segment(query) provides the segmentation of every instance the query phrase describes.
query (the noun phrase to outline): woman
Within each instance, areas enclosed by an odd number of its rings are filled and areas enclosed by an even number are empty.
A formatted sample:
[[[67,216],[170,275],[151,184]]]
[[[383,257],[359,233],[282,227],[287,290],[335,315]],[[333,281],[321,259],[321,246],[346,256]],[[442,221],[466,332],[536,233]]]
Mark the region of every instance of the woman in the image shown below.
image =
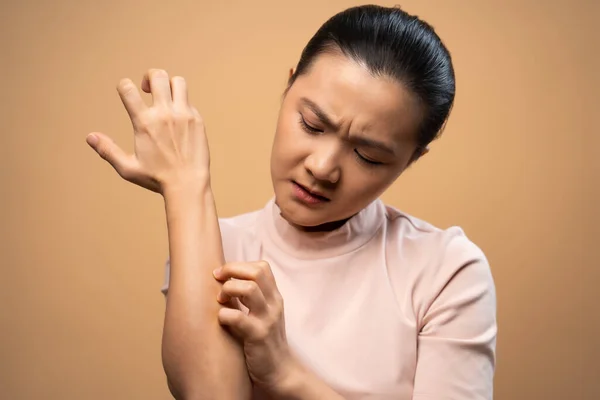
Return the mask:
[[[272,151],[271,172],[275,197],[261,210],[228,219],[218,220],[210,187],[209,154],[201,116],[188,102],[185,81],[180,77],[169,78],[165,71],[151,69],[142,80],[142,89],[153,96],[154,105],[147,108],[131,80],[122,80],[117,87],[135,130],[135,155],[127,155],[103,133],[91,133],[86,141],[127,180],[164,196],[168,227],[170,259],[164,293],[168,291],[163,340],[163,363],[172,393],[178,398],[235,399],[251,398],[316,399],[491,399],[495,356],[496,323],[494,283],[484,254],[457,228],[441,230],[381,203],[378,197],[413,163],[428,152],[428,145],[439,135],[452,107],[455,92],[454,73],[448,51],[429,25],[397,8],[362,6],[342,11],[324,24],[306,46],[283,97]]]

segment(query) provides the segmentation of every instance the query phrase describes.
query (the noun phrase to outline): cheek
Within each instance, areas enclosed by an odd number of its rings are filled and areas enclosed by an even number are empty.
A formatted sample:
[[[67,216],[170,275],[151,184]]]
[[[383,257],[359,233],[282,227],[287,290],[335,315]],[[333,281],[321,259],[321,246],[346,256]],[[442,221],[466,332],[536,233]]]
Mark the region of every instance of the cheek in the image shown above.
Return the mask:
[[[396,172],[388,169],[376,169],[367,170],[363,167],[357,164],[356,160],[351,159],[343,172],[346,178],[342,186],[345,198],[349,204],[365,205],[381,195],[395,180],[397,176]]]
[[[292,116],[287,115],[278,121],[277,128],[274,139],[272,159],[285,166],[296,164],[305,158],[309,152],[310,142],[307,138],[307,134],[299,127],[297,122]]]
[[[379,187],[383,185],[383,180],[377,174],[367,173],[363,171],[357,171],[358,168],[354,167],[355,168],[346,168],[343,175],[347,178],[344,181],[345,191],[349,193],[353,197],[363,197],[365,193],[372,193]]]

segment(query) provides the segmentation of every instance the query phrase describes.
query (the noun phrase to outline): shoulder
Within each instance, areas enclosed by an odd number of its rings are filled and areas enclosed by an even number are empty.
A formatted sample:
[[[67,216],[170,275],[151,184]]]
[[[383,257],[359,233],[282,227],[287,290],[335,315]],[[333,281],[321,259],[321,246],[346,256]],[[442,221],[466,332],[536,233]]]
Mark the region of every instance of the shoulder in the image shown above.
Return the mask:
[[[495,306],[495,287],[488,259],[480,247],[471,240],[459,226],[453,226],[446,229],[439,228],[427,222],[386,205],[386,250],[388,258],[388,269],[391,276],[395,278],[397,284],[404,285],[404,290],[410,290],[412,303],[416,314],[422,318],[434,303],[441,298],[452,296],[457,298],[467,294],[462,290],[467,290],[473,295],[485,293],[491,301],[490,306]]]
[[[418,364],[414,389],[415,398],[439,398],[446,396],[477,398],[491,398],[496,360],[497,318],[496,313],[496,292],[489,263],[482,249],[471,240],[460,227],[454,226],[445,230],[388,206],[386,210],[386,246],[388,275],[395,278],[394,286],[398,303],[405,314],[409,316],[417,332]],[[452,392],[452,388],[460,388],[460,393]],[[456,369],[456,360],[460,360],[460,368]]]
[[[479,246],[469,239],[461,227],[455,226],[444,229],[435,226],[425,221],[405,213],[393,207],[386,205],[386,241],[388,245],[403,250],[406,256],[417,259],[421,263],[450,265],[448,264],[462,264],[475,261],[487,262],[485,255]]]

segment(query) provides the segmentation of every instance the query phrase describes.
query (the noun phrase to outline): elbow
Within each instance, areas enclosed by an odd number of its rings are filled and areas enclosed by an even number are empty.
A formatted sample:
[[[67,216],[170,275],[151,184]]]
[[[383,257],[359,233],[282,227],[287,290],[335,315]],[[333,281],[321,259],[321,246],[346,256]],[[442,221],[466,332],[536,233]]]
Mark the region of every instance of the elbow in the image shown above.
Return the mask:
[[[227,391],[222,388],[215,388],[217,387],[210,388],[196,380],[192,382],[178,382],[176,385],[172,380],[167,380],[169,390],[174,399],[179,400],[210,400],[215,399],[234,400],[238,400],[243,397],[233,396],[229,393],[224,393]]]
[[[210,398],[210,397],[203,396],[199,389],[193,385],[176,385],[172,383],[169,379],[167,382],[169,390],[171,394],[175,400],[202,400]]]
[[[187,391],[182,390],[171,381],[173,380],[167,379],[167,382],[168,388],[171,394],[175,400],[184,400],[191,399],[187,393],[184,393]]]

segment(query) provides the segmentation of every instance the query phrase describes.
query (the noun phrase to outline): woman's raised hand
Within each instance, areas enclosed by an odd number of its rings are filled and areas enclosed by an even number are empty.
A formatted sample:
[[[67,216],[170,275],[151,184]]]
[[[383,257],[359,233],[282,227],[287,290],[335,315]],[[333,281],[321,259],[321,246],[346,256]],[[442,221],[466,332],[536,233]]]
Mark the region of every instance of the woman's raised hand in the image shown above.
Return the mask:
[[[87,143],[104,159],[112,166],[123,179],[155,192],[163,194],[169,189],[187,185],[205,184],[210,180],[209,165],[209,151],[203,121],[197,110],[189,104],[185,79],[177,76],[170,78],[165,70],[151,69],[144,76],[141,87],[144,92],[152,94],[153,106],[146,106],[137,87],[130,79],[124,79],[119,82],[117,90],[133,124],[134,136],[134,154],[127,154],[111,139],[103,133],[93,132],[87,136]]]

